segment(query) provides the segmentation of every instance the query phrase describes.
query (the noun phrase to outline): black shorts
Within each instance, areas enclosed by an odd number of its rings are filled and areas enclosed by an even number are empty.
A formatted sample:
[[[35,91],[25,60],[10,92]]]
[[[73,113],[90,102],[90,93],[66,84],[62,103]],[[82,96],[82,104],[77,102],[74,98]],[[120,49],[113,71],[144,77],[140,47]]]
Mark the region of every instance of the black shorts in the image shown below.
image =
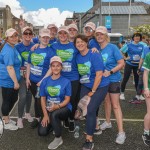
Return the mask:
[[[109,84],[108,93],[120,93],[120,82],[112,82]]]

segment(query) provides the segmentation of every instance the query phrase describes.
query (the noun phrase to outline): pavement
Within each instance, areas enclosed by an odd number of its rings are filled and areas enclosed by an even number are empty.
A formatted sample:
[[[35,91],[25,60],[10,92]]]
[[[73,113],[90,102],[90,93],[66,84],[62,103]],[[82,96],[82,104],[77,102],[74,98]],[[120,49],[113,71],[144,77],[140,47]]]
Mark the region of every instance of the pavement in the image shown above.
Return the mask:
[[[132,80],[130,80],[127,85],[127,89],[125,93],[126,100],[124,101],[120,101],[123,113],[124,121],[124,128],[127,137],[125,142],[123,145],[119,145],[115,143],[115,141],[117,134],[117,128],[113,113],[112,114],[111,119],[112,117],[112,126],[114,126],[110,129],[105,130],[101,135],[94,135],[94,139],[95,145],[94,150],[149,150],[150,148],[150,147],[145,146],[143,142],[141,137],[143,133],[143,119],[146,112],[145,100],[142,104],[130,104],[128,101],[135,95],[134,86],[132,82]],[[37,133],[37,129],[32,129],[30,128],[30,124],[25,119],[23,120],[24,124],[24,128],[16,131],[12,131],[4,130],[4,134],[0,140],[0,150],[47,150],[48,145],[54,138],[54,136],[51,132],[48,136],[44,137],[39,137]],[[57,149],[60,150],[80,150],[82,149],[82,145],[85,140],[85,137],[83,133],[85,128],[85,120],[81,121],[80,122],[80,134],[79,138],[75,139],[73,133],[69,133],[67,129],[63,128],[62,133],[63,141],[63,145],[62,145]],[[101,122],[102,123],[104,119],[104,107],[103,104],[100,108],[99,115]],[[17,117],[17,105],[16,105],[11,114],[11,119],[12,117],[15,121]],[[32,102],[31,113],[33,116],[34,114],[33,108],[33,104]],[[0,91],[0,106],[2,101],[1,94],[1,89]]]

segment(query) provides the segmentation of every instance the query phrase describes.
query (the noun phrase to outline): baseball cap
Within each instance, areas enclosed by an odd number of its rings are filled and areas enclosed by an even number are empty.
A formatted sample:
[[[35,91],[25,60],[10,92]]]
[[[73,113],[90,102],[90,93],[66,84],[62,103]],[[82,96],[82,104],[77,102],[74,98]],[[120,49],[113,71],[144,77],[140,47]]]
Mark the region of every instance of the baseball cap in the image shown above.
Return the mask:
[[[42,38],[43,37],[45,36],[50,37],[50,31],[47,29],[44,28],[40,30],[39,34]]]
[[[55,56],[51,58],[50,63],[51,64],[54,62],[58,62],[62,64],[62,61],[60,57],[59,56]]]
[[[69,35],[69,32],[67,26],[62,26],[58,28],[58,34],[60,31],[64,31],[67,32]]]
[[[33,29],[31,27],[27,26],[23,28],[22,30],[22,34],[27,30],[31,30],[29,31],[33,32]]]
[[[53,28],[54,27],[58,30],[57,26],[54,24],[49,24],[47,27],[47,29]]]
[[[86,24],[84,28],[89,27],[93,30],[95,31],[96,27],[96,26],[93,22],[90,22],[86,23]]]
[[[72,23],[73,24],[68,25],[68,31],[71,27],[72,28],[78,31],[78,29],[77,25]]]
[[[99,26],[98,28],[97,26],[95,33],[99,32],[103,34],[108,34],[107,28],[103,26]]]
[[[6,37],[10,37],[11,36],[15,33],[17,33],[18,35],[18,33],[15,29],[11,28],[10,28],[6,30],[5,35]]]

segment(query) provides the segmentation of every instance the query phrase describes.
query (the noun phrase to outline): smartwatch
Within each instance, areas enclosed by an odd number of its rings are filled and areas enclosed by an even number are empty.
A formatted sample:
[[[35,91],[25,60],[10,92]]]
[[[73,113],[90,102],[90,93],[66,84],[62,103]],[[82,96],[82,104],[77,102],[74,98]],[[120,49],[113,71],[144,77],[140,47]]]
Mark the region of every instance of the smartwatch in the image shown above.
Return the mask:
[[[110,73],[111,74],[115,73],[111,70]]]

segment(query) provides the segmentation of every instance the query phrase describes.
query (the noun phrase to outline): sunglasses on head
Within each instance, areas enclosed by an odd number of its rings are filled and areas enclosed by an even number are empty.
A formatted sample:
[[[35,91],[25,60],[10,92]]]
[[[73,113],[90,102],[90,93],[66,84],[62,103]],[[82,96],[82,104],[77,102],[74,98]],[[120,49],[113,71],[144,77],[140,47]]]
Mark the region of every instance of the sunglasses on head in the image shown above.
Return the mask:
[[[33,35],[33,33],[31,32],[25,32],[22,34],[27,35]]]

